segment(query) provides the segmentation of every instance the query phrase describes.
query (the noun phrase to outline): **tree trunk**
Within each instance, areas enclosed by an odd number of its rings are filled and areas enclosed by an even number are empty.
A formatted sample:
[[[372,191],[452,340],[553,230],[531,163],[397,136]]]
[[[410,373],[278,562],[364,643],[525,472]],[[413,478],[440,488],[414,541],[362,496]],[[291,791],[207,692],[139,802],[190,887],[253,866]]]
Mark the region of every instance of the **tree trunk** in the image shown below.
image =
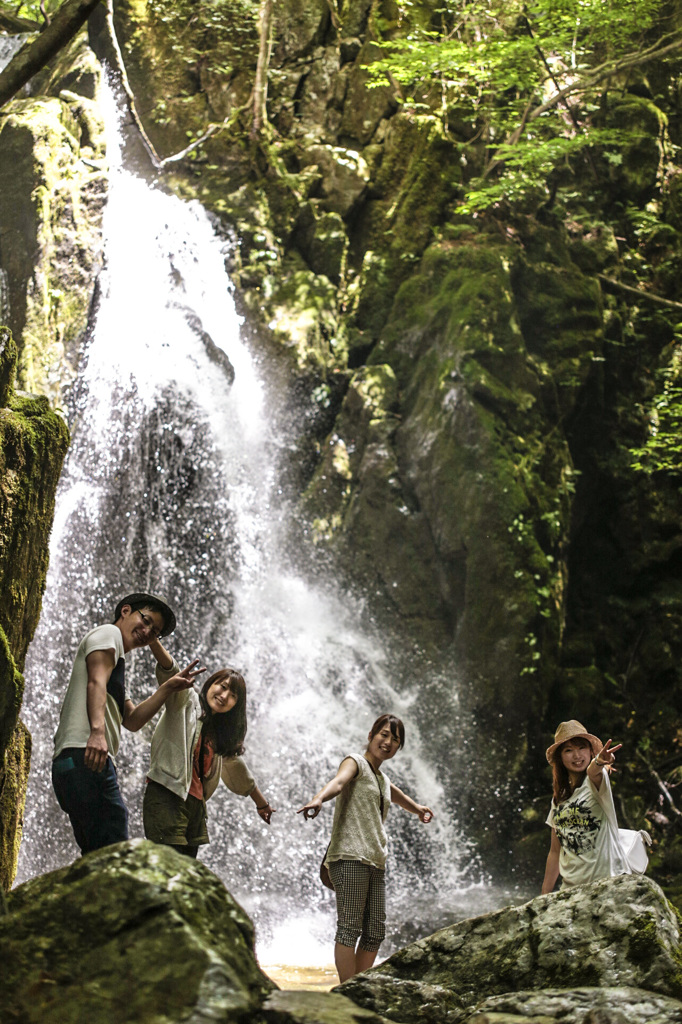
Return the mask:
[[[270,55],[270,37],[273,8],[273,0],[262,0],[260,15],[259,40],[259,50],[253,94],[253,119],[251,133],[253,139],[257,138],[267,120],[267,112],[266,108],[267,98],[268,70]]]
[[[101,0],[66,0],[59,9],[50,24],[44,28],[36,40],[17,54],[0,74],[0,108],[4,105],[76,35]]]

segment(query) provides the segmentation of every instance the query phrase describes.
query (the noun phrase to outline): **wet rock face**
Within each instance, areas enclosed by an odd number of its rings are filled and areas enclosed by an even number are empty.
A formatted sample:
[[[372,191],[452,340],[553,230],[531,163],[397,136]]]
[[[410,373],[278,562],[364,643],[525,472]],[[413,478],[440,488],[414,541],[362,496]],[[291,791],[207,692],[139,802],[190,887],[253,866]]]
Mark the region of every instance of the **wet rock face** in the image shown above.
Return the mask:
[[[48,562],[48,547],[57,483],[68,444],[68,431],[63,420],[50,409],[47,398],[16,393],[13,386],[16,369],[17,350],[8,327],[0,327],[0,823],[0,886],[8,889],[15,877],[30,754],[30,736],[18,720],[24,685],[22,671],[27,649],[38,622]]]
[[[8,895],[9,914],[0,918],[0,958],[3,964],[2,996],[3,1012],[10,1019],[58,1024],[89,1020],[118,1024],[139,1022],[232,1021],[246,1019],[275,986],[260,972],[253,953],[253,928],[246,914],[209,870],[170,849],[140,840],[97,851],[62,870],[29,881]]]
[[[106,194],[101,110],[98,105],[101,70],[81,36],[34,83],[35,95],[9,103],[0,124],[0,269],[5,282],[5,308],[0,308],[0,319],[10,326],[19,350],[18,381],[28,391],[45,393],[61,404],[63,389],[73,380],[100,264],[101,250],[101,216]]]
[[[474,1010],[490,1014],[499,1012],[493,997],[500,996],[498,1003],[513,1001],[519,1013],[526,990],[620,987],[624,986],[678,999],[682,994],[680,934],[679,918],[655,883],[643,876],[623,876],[534,899],[530,903],[450,926],[397,952],[380,966],[341,985],[337,990],[361,1005],[401,1024],[417,1021],[438,1024],[477,1020]],[[545,1005],[555,1005],[547,1019],[563,1019],[561,999],[544,992]],[[487,999],[485,1012],[478,1004]]]

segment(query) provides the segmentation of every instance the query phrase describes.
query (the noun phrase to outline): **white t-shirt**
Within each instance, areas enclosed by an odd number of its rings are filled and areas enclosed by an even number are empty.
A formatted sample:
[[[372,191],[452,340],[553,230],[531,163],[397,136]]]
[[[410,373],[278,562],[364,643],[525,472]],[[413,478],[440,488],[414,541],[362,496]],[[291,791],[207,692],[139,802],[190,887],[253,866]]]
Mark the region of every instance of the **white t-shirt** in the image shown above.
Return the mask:
[[[546,823],[555,830],[561,846],[559,866],[563,887],[587,883],[602,878],[631,873],[623,857],[615,821],[615,812],[608,773],[604,768],[601,786],[598,791],[587,774],[583,782],[570,797],[557,806],[553,799]]]
[[[71,675],[61,711],[59,724],[55,737],[54,759],[66,747],[86,748],[91,731],[91,727],[87,711],[87,669],[86,658],[90,653],[100,650],[114,650],[115,665],[107,684],[107,695],[105,709],[105,737],[109,753],[113,761],[119,748],[121,727],[125,701],[125,655],[121,630],[112,623],[92,629],[83,639],[77,650]]]

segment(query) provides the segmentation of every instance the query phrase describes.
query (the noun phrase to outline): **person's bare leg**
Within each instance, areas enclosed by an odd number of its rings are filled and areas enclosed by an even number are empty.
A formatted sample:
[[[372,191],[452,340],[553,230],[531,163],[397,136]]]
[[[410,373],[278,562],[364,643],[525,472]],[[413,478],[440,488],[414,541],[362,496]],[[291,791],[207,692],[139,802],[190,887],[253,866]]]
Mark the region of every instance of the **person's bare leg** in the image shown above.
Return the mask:
[[[337,942],[334,948],[334,955],[335,963],[339,976],[340,982],[344,982],[357,973],[355,948],[351,947],[345,946]]]
[[[378,951],[369,951],[358,949],[356,955],[356,973],[360,973],[372,967],[376,958]]]

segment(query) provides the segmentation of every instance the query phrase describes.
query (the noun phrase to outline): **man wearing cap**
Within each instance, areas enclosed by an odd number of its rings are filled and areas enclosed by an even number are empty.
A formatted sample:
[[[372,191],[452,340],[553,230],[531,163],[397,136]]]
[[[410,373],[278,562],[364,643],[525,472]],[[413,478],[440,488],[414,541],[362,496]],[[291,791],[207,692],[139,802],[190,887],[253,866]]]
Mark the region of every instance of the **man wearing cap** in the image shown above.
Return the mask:
[[[116,605],[114,623],[97,627],[88,632],[78,647],[56,734],[52,768],[53,786],[61,808],[69,815],[76,840],[83,854],[128,838],[128,813],[119,789],[114,761],[119,746],[121,726],[136,732],[160,709],[171,692],[188,688],[197,674],[195,662],[160,685],[152,695],[136,706],[125,694],[125,656],[131,651],[151,644],[168,658],[158,639],[171,633],[176,625],[175,615],[166,602],[150,594],[136,593],[125,597]]]

